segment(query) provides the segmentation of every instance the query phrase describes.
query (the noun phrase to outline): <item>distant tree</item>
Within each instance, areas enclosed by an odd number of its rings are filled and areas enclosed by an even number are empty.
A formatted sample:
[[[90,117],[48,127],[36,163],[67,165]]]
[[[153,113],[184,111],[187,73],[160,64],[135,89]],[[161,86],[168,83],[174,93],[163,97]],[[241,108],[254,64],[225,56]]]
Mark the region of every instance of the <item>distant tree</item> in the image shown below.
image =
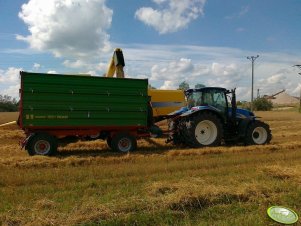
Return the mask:
[[[195,85],[196,90],[197,89],[207,87],[203,84],[198,83],[198,84]]]
[[[7,95],[0,95],[0,112],[13,112],[18,111],[18,101],[14,98],[11,97]]]
[[[183,82],[179,84],[179,86],[178,90],[185,90],[189,89],[189,84],[185,81],[183,81]]]
[[[151,89],[156,89],[156,87],[154,87],[150,84],[148,84],[148,88]]]
[[[270,111],[273,107],[273,106],[272,102],[265,98],[261,97],[262,98],[256,98],[253,102],[253,109],[259,111]]]
[[[244,101],[237,101],[237,107],[248,110],[251,110],[251,106],[250,102]]]

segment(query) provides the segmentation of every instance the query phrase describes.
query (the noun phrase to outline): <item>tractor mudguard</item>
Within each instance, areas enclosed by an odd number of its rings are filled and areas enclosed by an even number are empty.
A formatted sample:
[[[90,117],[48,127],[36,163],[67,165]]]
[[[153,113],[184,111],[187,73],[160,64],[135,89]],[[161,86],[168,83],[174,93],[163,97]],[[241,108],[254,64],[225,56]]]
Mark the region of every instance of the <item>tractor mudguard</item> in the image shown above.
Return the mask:
[[[168,114],[168,116],[177,116],[182,114],[190,110],[186,107],[182,107],[181,109],[174,111]]]
[[[205,112],[205,111],[214,113],[215,114],[220,115],[221,113],[222,112],[218,109],[212,106],[208,105],[209,106],[202,106],[192,107],[191,110],[189,110],[181,114],[180,117],[185,117],[201,112]]]
[[[237,108],[236,111],[236,118],[239,119],[246,120],[244,119],[254,120],[258,117],[254,115],[254,113],[248,110],[240,108]],[[229,110],[229,114],[231,114],[232,110],[230,108]]]
[[[244,138],[246,134],[247,129],[249,125],[253,120],[248,118],[243,119],[245,120],[240,120],[238,124],[237,131],[238,129],[238,135],[240,138]]]

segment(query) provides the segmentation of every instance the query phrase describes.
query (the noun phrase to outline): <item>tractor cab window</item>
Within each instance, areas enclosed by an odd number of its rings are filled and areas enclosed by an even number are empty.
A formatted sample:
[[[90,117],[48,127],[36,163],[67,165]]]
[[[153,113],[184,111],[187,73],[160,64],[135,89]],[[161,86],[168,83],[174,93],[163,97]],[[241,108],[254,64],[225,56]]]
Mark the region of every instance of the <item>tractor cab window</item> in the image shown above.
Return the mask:
[[[217,108],[223,112],[225,112],[227,106],[226,99],[224,92],[222,92],[214,90],[215,92],[213,94],[213,103],[212,105]]]
[[[188,103],[188,107],[191,108],[196,106],[200,106],[202,101],[202,93],[200,92],[194,92],[190,94],[187,98]]]
[[[197,106],[212,106],[218,109],[224,113],[227,107],[226,98],[225,93],[220,90],[212,89],[207,89],[209,90],[204,90],[201,92],[193,92],[187,97],[188,105],[189,108]]]

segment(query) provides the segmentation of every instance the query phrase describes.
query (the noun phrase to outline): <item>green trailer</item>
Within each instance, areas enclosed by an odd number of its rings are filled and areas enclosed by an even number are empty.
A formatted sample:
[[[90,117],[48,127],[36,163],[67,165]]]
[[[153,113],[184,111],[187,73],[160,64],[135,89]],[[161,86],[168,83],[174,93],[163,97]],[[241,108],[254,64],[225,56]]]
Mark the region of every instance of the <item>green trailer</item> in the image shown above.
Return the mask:
[[[22,143],[25,147],[30,155],[51,155],[55,153],[60,139],[68,137],[83,137],[96,136],[107,140],[108,145],[113,149],[120,151],[127,152],[135,149],[137,144],[136,137],[148,136],[150,123],[152,118],[149,104],[148,89],[148,79],[143,79],[113,78],[82,75],[72,75],[52,74],[32,73],[23,71],[19,73],[21,78],[20,101],[20,113],[18,123],[20,128],[24,130],[26,134],[26,138]]]

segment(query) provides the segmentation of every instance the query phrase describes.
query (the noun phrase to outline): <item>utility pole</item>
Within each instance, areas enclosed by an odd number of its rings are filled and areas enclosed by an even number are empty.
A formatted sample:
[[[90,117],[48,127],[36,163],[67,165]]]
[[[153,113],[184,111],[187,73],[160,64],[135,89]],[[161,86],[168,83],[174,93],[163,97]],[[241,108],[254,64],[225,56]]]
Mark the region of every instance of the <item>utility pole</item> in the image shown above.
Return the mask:
[[[254,80],[254,64],[255,60],[260,56],[258,55],[256,56],[248,56],[247,59],[251,60],[252,64],[252,80],[251,95],[251,111],[253,111],[253,96]]]
[[[301,90],[300,88],[300,92],[299,103],[299,112],[301,112]],[[295,65],[292,67],[298,67],[301,71],[301,65]],[[301,73],[297,73],[300,75],[301,75]]]

